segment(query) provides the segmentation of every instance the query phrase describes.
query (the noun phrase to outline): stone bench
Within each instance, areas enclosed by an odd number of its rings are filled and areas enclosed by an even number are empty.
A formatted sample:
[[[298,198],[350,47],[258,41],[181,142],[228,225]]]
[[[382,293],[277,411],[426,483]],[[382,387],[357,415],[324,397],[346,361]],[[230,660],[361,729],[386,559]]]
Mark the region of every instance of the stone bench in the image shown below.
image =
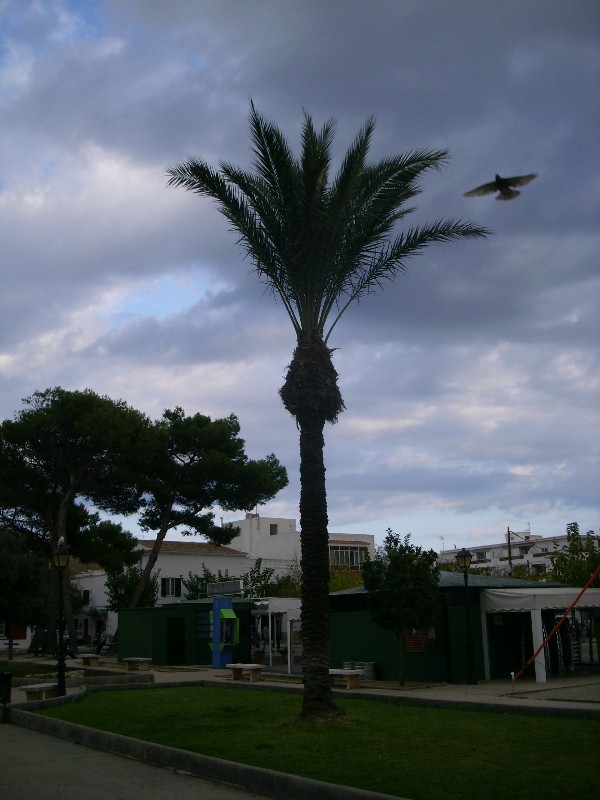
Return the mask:
[[[250,664],[236,663],[226,664],[226,668],[231,670],[233,680],[243,680],[243,672],[249,672],[251,682],[260,682],[263,665],[252,663]]]
[[[359,688],[360,684],[360,679],[364,674],[363,670],[355,669],[330,669],[329,674],[332,686],[337,678],[346,678],[346,688],[349,689]]]
[[[81,657],[83,666],[90,667],[95,667],[99,666],[99,656],[95,654],[82,654]]]
[[[58,683],[46,683],[44,684],[34,684],[20,687],[22,691],[24,691],[26,695],[26,700],[29,701],[49,699],[57,697]]]
[[[148,670],[150,666],[152,660],[151,658],[137,657],[130,657],[122,659],[127,665],[128,671],[137,671]]]

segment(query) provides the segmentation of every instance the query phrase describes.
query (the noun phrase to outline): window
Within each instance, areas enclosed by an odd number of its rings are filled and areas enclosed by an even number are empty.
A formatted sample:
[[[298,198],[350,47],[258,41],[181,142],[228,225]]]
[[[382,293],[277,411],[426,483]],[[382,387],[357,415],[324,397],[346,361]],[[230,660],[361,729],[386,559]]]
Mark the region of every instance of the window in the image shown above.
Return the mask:
[[[161,597],[181,597],[181,577],[177,578],[161,578]]]
[[[278,524],[270,524],[269,527],[270,531],[270,535],[273,536],[278,534]]]
[[[330,559],[330,566],[334,568],[342,568],[356,570],[360,570],[365,560],[366,547],[347,545],[330,545],[329,549]]]
[[[82,598],[84,606],[85,605],[89,605],[90,599],[90,591],[89,589],[85,589],[82,593]]]

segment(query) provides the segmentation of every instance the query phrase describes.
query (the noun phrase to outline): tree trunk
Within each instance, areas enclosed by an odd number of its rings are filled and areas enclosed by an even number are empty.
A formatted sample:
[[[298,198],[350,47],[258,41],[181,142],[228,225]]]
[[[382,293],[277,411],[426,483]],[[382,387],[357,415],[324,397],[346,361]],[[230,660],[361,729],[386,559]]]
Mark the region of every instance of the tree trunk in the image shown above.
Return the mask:
[[[331,356],[332,352],[318,334],[314,333],[309,340],[299,339],[280,394],[285,407],[296,419],[300,432],[300,507],[302,584],[301,582],[303,655],[302,660],[304,683],[302,716],[326,715],[336,711],[329,678],[330,652],[329,559],[327,503],[324,458],[324,424],[336,421],[344,406]]]
[[[129,608],[136,608],[139,601],[149,581],[153,569],[157,561],[160,551],[163,542],[169,529],[169,523],[171,518],[172,502],[165,513],[155,540],[146,564],[143,570],[138,583],[133,593],[129,603]]]
[[[328,522],[325,481],[323,420],[310,417],[300,421],[300,506],[302,583],[301,588],[302,608],[301,615],[303,650],[302,661],[304,688],[302,716],[311,716],[330,713],[335,710],[329,676],[330,658],[330,631]]]
[[[398,670],[399,682],[401,686],[405,685],[405,673],[404,652],[403,643],[404,631],[402,631],[397,635],[398,643]]]
[[[70,571],[68,567],[63,572],[63,583],[62,587],[64,607],[65,623],[67,629],[69,633],[69,651],[77,655],[78,653],[77,627],[72,607]]]
[[[69,565],[61,572],[55,568],[58,575],[62,577],[62,584],[59,586],[57,577],[56,591],[61,591],[63,599],[64,622],[69,634],[69,651],[78,654],[78,647],[75,617],[73,613],[70,589],[71,585]],[[76,480],[74,475],[71,475],[69,487],[62,498],[58,510],[54,527],[54,535],[51,548],[57,547],[62,538],[64,546],[68,548],[68,544],[66,535],[67,529],[67,516],[75,495]]]

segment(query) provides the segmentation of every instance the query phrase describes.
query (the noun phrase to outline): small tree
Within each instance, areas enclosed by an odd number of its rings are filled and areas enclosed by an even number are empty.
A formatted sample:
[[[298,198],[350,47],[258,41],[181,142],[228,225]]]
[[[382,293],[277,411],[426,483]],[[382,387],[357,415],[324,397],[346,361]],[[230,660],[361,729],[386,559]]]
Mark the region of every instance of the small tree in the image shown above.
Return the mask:
[[[262,569],[262,559],[257,559],[249,571],[239,576],[243,587],[242,596],[249,598],[264,597],[270,594],[271,583],[274,573],[274,569],[269,567]],[[184,596],[186,600],[194,600],[207,596],[207,585],[210,583],[223,582],[236,579],[235,576],[230,576],[228,570],[213,573],[202,563],[202,575],[189,572],[188,579],[181,577],[182,583],[185,590]]]
[[[269,591],[271,597],[292,597],[301,598],[301,581],[302,575],[300,565],[296,563],[288,568],[287,572],[275,578],[270,586]]]
[[[410,544],[410,533],[403,538],[388,528],[382,547],[377,548],[375,561],[366,560],[364,572],[364,581],[368,596],[368,607],[375,622],[383,628],[394,632],[399,644],[399,682],[405,684],[404,656],[405,640],[405,630],[429,628],[433,626],[441,598],[438,586],[439,580],[439,571],[436,564],[437,554],[434,550],[425,551],[421,548]]]
[[[275,570],[270,567],[262,568],[262,559],[255,559],[254,563],[249,571],[241,576],[244,597],[251,598],[259,598],[269,596]]]
[[[181,576],[181,581],[185,590],[184,597],[187,600],[195,600],[207,597],[207,585],[211,583],[222,582],[232,580],[227,569],[223,573],[220,569],[214,574],[203,562],[202,567],[202,574],[189,572],[187,579]]]
[[[362,571],[350,569],[346,567],[330,569],[329,586],[330,593],[353,588],[361,587],[364,582],[364,575]]]
[[[565,547],[549,555],[553,571],[552,577],[559,582],[581,587],[585,585],[600,563],[600,541],[591,530],[584,535],[580,535],[579,524],[574,522],[567,525],[566,531],[567,535],[567,543]],[[600,586],[600,575],[593,582],[592,586]]]

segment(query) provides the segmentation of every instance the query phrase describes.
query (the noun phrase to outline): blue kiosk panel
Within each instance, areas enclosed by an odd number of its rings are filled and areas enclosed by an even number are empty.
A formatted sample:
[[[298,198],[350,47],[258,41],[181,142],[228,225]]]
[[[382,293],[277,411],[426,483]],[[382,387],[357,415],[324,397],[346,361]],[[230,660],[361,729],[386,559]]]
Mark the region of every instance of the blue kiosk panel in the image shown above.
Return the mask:
[[[225,668],[225,664],[233,662],[233,647],[239,643],[239,621],[233,609],[233,602],[231,598],[223,597],[213,598],[212,625],[212,667],[217,668]]]

